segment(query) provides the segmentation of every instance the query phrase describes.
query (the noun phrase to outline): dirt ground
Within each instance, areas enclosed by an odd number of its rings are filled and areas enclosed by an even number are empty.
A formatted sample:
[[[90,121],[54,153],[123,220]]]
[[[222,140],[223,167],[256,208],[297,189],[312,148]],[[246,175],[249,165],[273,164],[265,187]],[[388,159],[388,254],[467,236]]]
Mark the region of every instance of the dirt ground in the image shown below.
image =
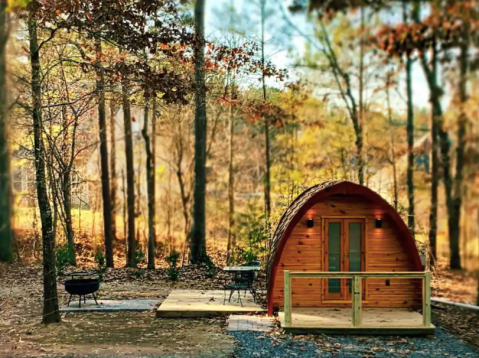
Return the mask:
[[[107,356],[143,356],[152,355],[213,357],[230,356],[234,348],[233,339],[225,333],[225,319],[156,319],[153,312],[72,313],[62,314],[62,323],[45,326],[40,323],[42,311],[42,294],[41,267],[37,264],[24,265],[0,266],[0,280],[2,284],[0,288],[0,357],[27,357],[68,355],[80,356],[84,355]],[[219,287],[220,281],[205,277],[204,271],[185,268],[181,274],[179,282],[173,284],[167,278],[166,270],[160,270],[137,277],[136,270],[122,269],[113,270],[106,274],[102,283],[99,297],[107,299],[130,299],[134,298],[157,299],[162,302],[173,288],[204,288],[206,284],[211,288]],[[59,299],[61,305],[69,301],[60,280],[58,287]]]
[[[454,302],[473,304],[476,303],[478,280],[477,275],[472,272],[454,270],[453,272],[447,268],[447,259],[443,259],[438,262],[438,266],[433,276],[432,283],[432,297],[442,298]]]
[[[224,333],[224,321],[219,319],[187,320],[180,320],[170,319],[166,320],[156,319],[153,312],[122,312],[120,313],[94,313],[68,314],[62,318],[62,323],[45,326],[38,324],[23,325],[12,327],[5,332],[0,333],[1,341],[0,356],[17,357],[48,355],[58,355],[81,356],[87,355],[104,356],[118,356],[175,355],[209,357],[229,356],[234,348],[231,338]]]

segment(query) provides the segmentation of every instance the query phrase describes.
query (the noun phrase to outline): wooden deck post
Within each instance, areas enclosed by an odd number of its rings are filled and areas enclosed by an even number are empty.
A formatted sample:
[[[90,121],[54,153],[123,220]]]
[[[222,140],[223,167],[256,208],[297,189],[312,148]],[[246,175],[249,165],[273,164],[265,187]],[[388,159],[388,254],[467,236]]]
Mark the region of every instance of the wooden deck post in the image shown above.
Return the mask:
[[[431,324],[431,272],[427,271],[424,276],[423,283],[423,323],[424,327],[429,327]]]
[[[291,316],[291,288],[290,271],[288,270],[284,270],[284,304],[285,324],[286,326],[290,326],[292,321]]]
[[[361,295],[362,297],[361,290],[361,278],[358,276],[354,275],[352,281],[353,304],[353,315],[352,319],[353,327],[357,327],[361,326],[362,316],[362,304]]]

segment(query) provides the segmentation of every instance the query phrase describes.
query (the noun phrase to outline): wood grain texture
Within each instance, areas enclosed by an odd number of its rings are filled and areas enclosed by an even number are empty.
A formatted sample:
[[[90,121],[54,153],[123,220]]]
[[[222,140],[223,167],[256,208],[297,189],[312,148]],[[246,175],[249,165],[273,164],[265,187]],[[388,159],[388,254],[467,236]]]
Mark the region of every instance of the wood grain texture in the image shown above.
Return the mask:
[[[316,334],[320,333],[331,334],[364,334],[411,335],[430,335],[435,333],[435,327],[431,324],[427,327],[423,327],[423,317],[417,312],[403,308],[370,308],[363,309],[362,325],[354,327],[352,320],[352,308],[294,308],[292,312],[292,322],[288,326],[284,326],[284,315],[281,311],[279,314],[281,325],[287,333],[308,334]]]
[[[389,216],[387,207],[373,202],[362,196],[351,195],[347,196],[330,197],[324,202],[320,202],[312,206],[293,229],[287,241],[280,257],[272,294],[273,306],[282,307],[284,303],[284,270],[308,272],[326,270],[326,264],[325,257],[327,249],[322,221],[328,218],[356,218],[364,220],[365,225],[364,244],[362,248],[364,260],[363,266],[365,272],[400,272],[415,271],[414,261],[408,251],[399,229],[394,221]],[[364,293],[362,303],[363,307],[384,307],[413,308],[420,307],[422,302],[422,279],[415,279],[391,278],[386,286],[386,279],[373,279],[369,278],[361,280]],[[341,300],[330,300],[326,297],[325,280],[320,278],[293,278],[291,288],[291,299],[293,307],[352,307],[351,294]],[[309,218],[314,218],[314,228],[308,228],[305,221]],[[382,228],[375,228],[375,221],[378,217],[382,219]],[[341,284],[345,285],[347,280],[343,279]]]

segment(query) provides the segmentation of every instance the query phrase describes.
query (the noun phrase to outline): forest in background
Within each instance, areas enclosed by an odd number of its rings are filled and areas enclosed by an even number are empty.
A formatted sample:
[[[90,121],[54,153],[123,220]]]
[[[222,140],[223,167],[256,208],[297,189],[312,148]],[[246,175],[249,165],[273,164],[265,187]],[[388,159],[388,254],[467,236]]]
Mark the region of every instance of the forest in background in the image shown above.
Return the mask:
[[[10,198],[2,209],[1,244],[2,261],[43,259],[46,274],[55,277],[55,263],[92,264],[102,258],[108,267],[145,265],[152,269],[177,252],[181,263],[208,262],[206,253],[219,249],[232,261],[267,257],[269,237],[285,208],[307,187],[328,180],[350,180],[377,190],[399,211],[417,239],[421,252],[428,252],[433,266],[437,257],[447,257],[452,269],[479,269],[479,156],[477,90],[478,3],[474,1],[318,1],[285,3],[271,0],[245,1],[240,12],[233,2],[217,9],[220,36],[205,34],[204,1],[179,3],[161,0],[124,2],[97,0],[84,4],[59,1],[12,2],[5,16],[6,3],[1,1],[0,34],[9,40],[0,57],[0,85],[5,86],[1,103],[6,104],[0,120],[1,192]],[[414,106],[414,81],[423,82],[430,101],[422,107]],[[278,49],[289,50],[289,65],[278,66]],[[304,48],[298,51],[298,37]]]

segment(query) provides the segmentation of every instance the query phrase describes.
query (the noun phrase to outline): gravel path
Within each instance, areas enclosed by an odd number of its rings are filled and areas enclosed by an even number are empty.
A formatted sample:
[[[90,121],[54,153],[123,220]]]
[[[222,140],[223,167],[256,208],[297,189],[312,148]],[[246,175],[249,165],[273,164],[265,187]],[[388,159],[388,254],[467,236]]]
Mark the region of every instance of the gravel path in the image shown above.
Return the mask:
[[[460,340],[449,333],[437,327],[435,338],[411,337],[364,337],[342,336],[320,336],[307,340],[306,336],[282,336],[277,338],[274,336],[266,337],[262,334],[257,332],[231,332],[237,341],[237,348],[235,352],[235,358],[271,358],[296,357],[307,358],[311,357],[358,358],[400,358],[409,357],[414,358],[447,357],[468,358],[479,357],[479,352],[473,350]]]

